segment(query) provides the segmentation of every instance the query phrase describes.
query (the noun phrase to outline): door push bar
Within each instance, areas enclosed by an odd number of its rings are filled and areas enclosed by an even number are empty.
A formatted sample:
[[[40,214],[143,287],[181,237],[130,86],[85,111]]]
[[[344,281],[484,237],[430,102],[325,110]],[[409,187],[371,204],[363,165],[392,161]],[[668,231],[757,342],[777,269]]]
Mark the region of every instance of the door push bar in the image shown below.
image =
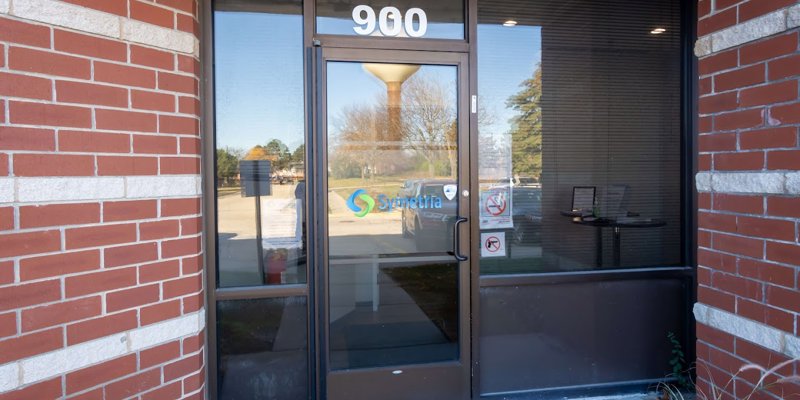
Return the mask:
[[[464,222],[468,222],[468,218],[464,217],[458,217],[454,224],[454,247],[455,247],[454,251],[449,251],[448,254],[453,255],[457,261],[461,262],[469,260],[467,256],[461,255],[460,246],[460,240],[459,225]]]

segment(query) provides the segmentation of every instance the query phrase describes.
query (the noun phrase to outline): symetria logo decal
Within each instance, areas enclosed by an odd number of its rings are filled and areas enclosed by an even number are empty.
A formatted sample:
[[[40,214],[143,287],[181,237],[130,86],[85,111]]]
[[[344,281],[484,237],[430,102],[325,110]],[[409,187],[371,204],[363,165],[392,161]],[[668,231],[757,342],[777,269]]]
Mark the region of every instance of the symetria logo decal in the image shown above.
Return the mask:
[[[438,209],[442,208],[442,198],[434,195],[428,195],[412,197],[389,197],[384,194],[377,195],[378,205],[378,209],[387,211],[391,211],[395,208],[428,209]],[[349,209],[353,211],[356,217],[364,217],[375,208],[376,202],[374,198],[366,193],[365,189],[358,189],[350,195],[347,200],[347,205]],[[356,199],[360,199],[367,206],[363,207],[356,204]]]
[[[363,189],[359,189],[352,193],[349,197],[347,201],[347,206],[354,212],[356,217],[362,217],[366,216],[370,212],[371,212],[375,205],[375,200],[370,196]],[[355,203],[356,198],[358,198],[364,202],[367,206],[362,208]]]

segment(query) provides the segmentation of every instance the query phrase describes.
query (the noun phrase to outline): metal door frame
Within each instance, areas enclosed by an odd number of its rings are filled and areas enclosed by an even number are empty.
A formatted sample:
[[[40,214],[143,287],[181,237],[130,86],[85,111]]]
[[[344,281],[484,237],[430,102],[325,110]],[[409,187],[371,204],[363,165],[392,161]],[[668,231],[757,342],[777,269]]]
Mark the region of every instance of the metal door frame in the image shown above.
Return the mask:
[[[471,246],[474,221],[477,214],[477,196],[463,196],[464,189],[473,194],[476,175],[470,172],[477,167],[477,161],[474,157],[474,146],[470,146],[472,133],[470,101],[471,91],[468,53],[333,47],[322,46],[316,40],[314,50],[309,55],[313,68],[311,106],[311,142],[313,157],[311,166],[315,179],[312,187],[315,204],[311,212],[309,221],[313,224],[316,235],[313,241],[319,245],[314,248],[316,264],[313,268],[309,289],[314,304],[312,317],[308,321],[313,320],[313,351],[315,358],[316,398],[327,398],[328,376],[333,373],[344,379],[352,376],[356,380],[366,378],[367,387],[386,387],[385,372],[396,368],[384,367],[332,372],[328,370],[327,360],[328,320],[328,238],[327,201],[328,186],[327,177],[327,70],[326,65],[328,61],[411,63],[429,65],[450,65],[457,67],[458,129],[458,158],[459,216],[468,218],[469,222],[461,224],[458,247],[470,258],[459,263],[459,360],[436,363],[407,365],[403,366],[404,373],[413,376],[429,372],[441,372],[443,367],[461,367],[455,379],[460,380],[461,398],[470,399],[474,388],[472,379],[473,347],[472,304],[477,293],[476,264],[471,262],[476,252]]]

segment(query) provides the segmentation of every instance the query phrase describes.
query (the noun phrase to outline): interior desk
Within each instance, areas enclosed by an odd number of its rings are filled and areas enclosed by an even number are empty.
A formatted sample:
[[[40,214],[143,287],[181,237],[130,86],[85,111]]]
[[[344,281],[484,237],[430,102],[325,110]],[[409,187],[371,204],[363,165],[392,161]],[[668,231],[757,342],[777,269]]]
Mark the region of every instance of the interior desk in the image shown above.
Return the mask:
[[[562,211],[561,215],[571,217],[571,222],[575,224],[597,228],[596,251],[597,260],[596,262],[598,267],[603,267],[603,249],[602,232],[603,228],[611,228],[613,233],[613,266],[618,268],[621,264],[621,230],[624,228],[652,228],[666,226],[666,221],[655,219],[644,219],[640,218],[618,221],[615,219],[599,218],[587,221],[571,212]]]

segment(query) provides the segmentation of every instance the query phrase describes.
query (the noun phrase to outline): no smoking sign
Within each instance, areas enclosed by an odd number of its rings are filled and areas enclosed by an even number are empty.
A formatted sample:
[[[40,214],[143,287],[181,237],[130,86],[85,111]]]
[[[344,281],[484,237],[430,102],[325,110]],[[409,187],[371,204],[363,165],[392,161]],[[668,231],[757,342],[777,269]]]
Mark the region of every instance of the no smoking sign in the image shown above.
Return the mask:
[[[506,256],[505,236],[505,232],[490,232],[486,233],[481,233],[481,257],[502,257]]]

